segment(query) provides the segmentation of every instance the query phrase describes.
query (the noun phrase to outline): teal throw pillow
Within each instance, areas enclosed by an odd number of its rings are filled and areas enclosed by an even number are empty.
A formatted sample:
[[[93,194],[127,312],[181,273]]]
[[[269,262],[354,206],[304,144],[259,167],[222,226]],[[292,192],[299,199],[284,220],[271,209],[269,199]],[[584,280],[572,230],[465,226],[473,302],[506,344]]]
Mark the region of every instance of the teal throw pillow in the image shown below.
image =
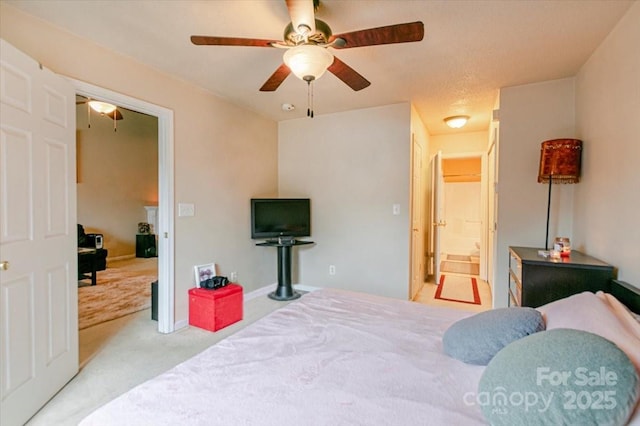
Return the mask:
[[[545,324],[542,314],[533,308],[523,307],[511,307],[486,311],[458,321],[450,326],[446,331],[443,337],[443,349],[446,354],[465,363],[477,365],[487,365],[494,355],[511,342],[545,329]]]
[[[578,426],[597,425],[624,425],[630,417],[638,400],[638,374],[628,356],[613,343],[598,335],[574,329],[554,329],[532,335],[508,345],[494,357],[483,372],[475,398],[468,398],[467,403],[480,405],[485,417],[491,425],[574,425]]]

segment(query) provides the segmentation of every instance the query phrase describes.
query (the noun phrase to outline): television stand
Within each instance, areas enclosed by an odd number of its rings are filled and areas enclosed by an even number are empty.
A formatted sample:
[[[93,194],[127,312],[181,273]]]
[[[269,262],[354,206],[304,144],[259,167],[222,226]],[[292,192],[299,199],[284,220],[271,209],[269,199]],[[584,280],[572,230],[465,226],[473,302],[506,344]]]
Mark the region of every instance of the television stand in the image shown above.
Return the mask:
[[[284,301],[293,300],[299,298],[301,294],[293,290],[291,282],[291,249],[293,246],[313,244],[313,241],[303,241],[295,240],[283,241],[274,240],[255,244],[264,247],[277,247],[278,275],[278,282],[276,290],[268,294],[269,298],[280,301]]]

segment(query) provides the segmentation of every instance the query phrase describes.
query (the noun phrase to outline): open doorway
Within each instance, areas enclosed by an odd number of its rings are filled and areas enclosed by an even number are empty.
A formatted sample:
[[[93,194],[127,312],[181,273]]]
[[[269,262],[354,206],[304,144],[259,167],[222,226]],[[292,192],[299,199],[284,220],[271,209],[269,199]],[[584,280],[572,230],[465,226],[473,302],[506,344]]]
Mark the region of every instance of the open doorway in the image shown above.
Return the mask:
[[[76,95],[76,181],[78,232],[78,326],[80,332],[80,365],[92,351],[85,343],[96,339],[84,339],[82,330],[152,307],[152,283],[158,280],[157,251],[158,156],[158,118],[114,105],[115,109],[112,113],[96,112],[90,103],[99,101]],[[99,103],[97,107],[107,107]]]
[[[175,330],[174,311],[174,215],[172,207],[174,203],[173,174],[173,112],[165,108],[96,86],[76,80],[70,80],[78,94],[87,98],[99,99],[129,110],[145,114],[157,118],[157,142],[158,182],[157,239],[158,305],[158,331],[162,333],[169,333]]]
[[[486,175],[486,154],[479,152],[444,154],[439,150],[431,160],[431,210],[429,244],[429,274],[425,285],[419,295],[415,300],[425,304],[480,311],[490,309],[492,305],[491,291],[486,279],[486,234],[485,230],[487,194]]]
[[[482,174],[481,157],[477,156],[467,157],[445,157],[442,162],[444,185],[444,204],[443,208],[445,225],[442,230],[440,253],[440,271],[445,272],[472,275],[480,275],[481,252],[482,220],[482,210],[481,206],[482,192],[481,180]]]

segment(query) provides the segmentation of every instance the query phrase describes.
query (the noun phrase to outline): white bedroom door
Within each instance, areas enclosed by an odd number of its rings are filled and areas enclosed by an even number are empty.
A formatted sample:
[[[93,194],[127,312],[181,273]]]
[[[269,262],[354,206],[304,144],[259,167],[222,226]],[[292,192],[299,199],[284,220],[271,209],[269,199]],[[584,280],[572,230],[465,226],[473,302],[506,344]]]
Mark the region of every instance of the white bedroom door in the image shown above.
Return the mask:
[[[78,372],[76,195],[75,184],[75,93],[70,83],[46,69],[5,41],[0,39],[0,262],[0,365],[0,422],[3,426],[22,425]]]
[[[424,249],[424,226],[423,221],[424,205],[422,183],[423,179],[422,158],[422,146],[412,137],[412,177],[411,210],[412,231],[411,232],[411,279],[409,299],[413,300],[424,284],[424,260],[425,256]]]

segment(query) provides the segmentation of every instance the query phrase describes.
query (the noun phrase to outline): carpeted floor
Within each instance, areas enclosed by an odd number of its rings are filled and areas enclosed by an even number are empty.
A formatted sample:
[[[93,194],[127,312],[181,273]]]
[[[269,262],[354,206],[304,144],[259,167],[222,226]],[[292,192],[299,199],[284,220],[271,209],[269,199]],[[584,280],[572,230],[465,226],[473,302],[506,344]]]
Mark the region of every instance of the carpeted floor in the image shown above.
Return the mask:
[[[151,307],[151,282],[157,280],[157,258],[135,259],[110,263],[105,271],[98,271],[97,276],[97,286],[87,285],[85,281],[79,283],[78,294],[78,313],[80,330],[103,322],[108,321]]]
[[[440,270],[444,273],[455,273],[473,275],[479,275],[479,263],[474,263],[462,261],[457,261],[445,260],[441,262],[441,266]]]
[[[477,257],[474,259],[469,255],[446,254],[440,263],[440,271],[443,273],[448,273],[472,275],[479,275],[479,265]]]

